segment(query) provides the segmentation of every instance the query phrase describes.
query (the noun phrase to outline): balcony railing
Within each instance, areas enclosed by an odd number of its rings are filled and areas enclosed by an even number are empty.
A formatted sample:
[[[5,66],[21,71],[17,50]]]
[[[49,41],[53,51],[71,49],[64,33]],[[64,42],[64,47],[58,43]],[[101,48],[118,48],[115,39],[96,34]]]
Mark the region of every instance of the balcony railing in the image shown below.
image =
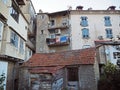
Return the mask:
[[[48,26],[49,31],[51,29],[64,29],[69,27],[69,24],[67,23],[61,23],[61,24],[49,25]]]
[[[67,36],[57,36],[54,38],[46,38],[47,45],[52,47],[53,46],[62,46],[69,45],[70,41],[69,37]]]

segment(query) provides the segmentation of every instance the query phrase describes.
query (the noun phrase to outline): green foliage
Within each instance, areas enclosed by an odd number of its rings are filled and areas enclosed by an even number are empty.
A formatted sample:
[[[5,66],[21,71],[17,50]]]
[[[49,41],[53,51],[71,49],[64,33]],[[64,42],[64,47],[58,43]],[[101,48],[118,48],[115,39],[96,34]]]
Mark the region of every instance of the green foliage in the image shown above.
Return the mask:
[[[116,67],[117,66],[113,64],[108,61],[106,65],[104,67],[104,74],[107,75],[113,74],[117,71]]]
[[[109,62],[104,66],[103,70],[104,69],[103,75],[101,77],[98,83],[98,90],[119,90],[120,86],[120,70],[118,69],[116,69],[116,65],[113,64]]]
[[[5,73],[2,73],[0,76],[0,90],[1,90],[5,89],[2,87],[4,87],[3,83],[5,79]]]

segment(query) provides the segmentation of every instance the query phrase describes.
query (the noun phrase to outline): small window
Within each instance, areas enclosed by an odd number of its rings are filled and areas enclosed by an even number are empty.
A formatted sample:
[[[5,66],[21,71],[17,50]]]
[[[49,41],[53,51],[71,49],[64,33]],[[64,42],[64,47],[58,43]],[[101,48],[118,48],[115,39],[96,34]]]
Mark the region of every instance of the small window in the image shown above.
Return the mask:
[[[17,9],[16,9],[14,5],[12,5],[12,7],[10,9],[10,14],[15,20],[16,21],[18,22],[19,18],[19,13]]]
[[[20,38],[20,42],[19,46],[20,44],[19,48],[19,52],[22,54],[24,54],[24,41],[21,39]]]
[[[44,15],[41,15],[41,19],[44,19]]]
[[[12,30],[11,35],[10,41],[11,43],[12,44],[16,47],[18,48],[18,35],[14,32]]]
[[[112,39],[113,37],[112,29],[106,29],[106,38],[108,38]]]
[[[78,81],[78,68],[76,67],[71,67],[67,69],[68,71],[68,75],[67,73],[68,77],[68,81]]]
[[[105,26],[111,26],[111,21],[109,16],[105,16],[104,18]]]
[[[41,34],[44,34],[44,30],[41,30]]]
[[[84,27],[88,26],[87,16],[86,18],[86,16],[82,16],[81,18],[81,22],[80,25]]]
[[[55,25],[55,21],[53,20],[49,21],[51,22],[51,26],[54,26]]]
[[[0,40],[2,40],[2,36],[3,30],[3,24],[0,20]]]
[[[85,29],[82,29],[82,37],[85,38],[89,38],[89,30],[87,28],[83,28]]]

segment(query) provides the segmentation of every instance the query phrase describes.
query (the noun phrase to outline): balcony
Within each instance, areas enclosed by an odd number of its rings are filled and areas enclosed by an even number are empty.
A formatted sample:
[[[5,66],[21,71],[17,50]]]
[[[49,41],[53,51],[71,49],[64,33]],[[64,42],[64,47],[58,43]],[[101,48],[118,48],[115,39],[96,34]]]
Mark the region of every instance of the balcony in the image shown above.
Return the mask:
[[[47,45],[50,47],[58,46],[62,46],[69,45],[70,44],[70,40],[68,36],[57,36],[53,37],[53,36],[50,38],[46,38]]]
[[[17,5],[25,5],[25,1],[23,0],[17,0],[15,1],[19,4]]]
[[[55,29],[64,29],[69,28],[69,24],[65,22],[62,22],[64,23],[53,25],[48,25],[48,30]]]

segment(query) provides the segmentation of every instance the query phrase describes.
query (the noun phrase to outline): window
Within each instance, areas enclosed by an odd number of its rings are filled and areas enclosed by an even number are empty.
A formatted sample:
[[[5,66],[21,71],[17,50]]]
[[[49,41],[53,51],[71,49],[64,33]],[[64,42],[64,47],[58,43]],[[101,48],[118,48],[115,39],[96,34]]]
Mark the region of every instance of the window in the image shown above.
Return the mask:
[[[85,38],[89,38],[89,30],[87,28],[83,28],[85,29],[82,29],[82,37]]]
[[[24,42],[21,38],[20,41],[19,52],[22,54],[24,54]]]
[[[111,26],[110,16],[109,18],[109,16],[105,16],[104,18],[105,26]]]
[[[72,67],[67,69],[68,71],[68,81],[78,81],[78,68],[76,67]]]
[[[41,30],[41,34],[44,34],[44,30]]]
[[[80,25],[84,27],[88,26],[87,16],[86,18],[86,16],[82,16],[81,18],[81,22]]]
[[[44,19],[44,15],[41,15],[41,19]]]
[[[10,42],[16,47],[18,48],[18,35],[14,32],[12,30],[11,35]]]
[[[51,22],[51,26],[54,26],[55,25],[55,21],[53,20],[49,21]]]
[[[10,14],[15,20],[16,21],[18,22],[19,18],[19,13],[17,9],[16,10],[15,6],[11,5],[13,6],[10,8]]]
[[[112,29],[106,29],[106,37],[112,39],[110,38],[114,38],[113,37]]]
[[[0,40],[2,40],[2,36],[3,30],[3,24],[0,20]]]

